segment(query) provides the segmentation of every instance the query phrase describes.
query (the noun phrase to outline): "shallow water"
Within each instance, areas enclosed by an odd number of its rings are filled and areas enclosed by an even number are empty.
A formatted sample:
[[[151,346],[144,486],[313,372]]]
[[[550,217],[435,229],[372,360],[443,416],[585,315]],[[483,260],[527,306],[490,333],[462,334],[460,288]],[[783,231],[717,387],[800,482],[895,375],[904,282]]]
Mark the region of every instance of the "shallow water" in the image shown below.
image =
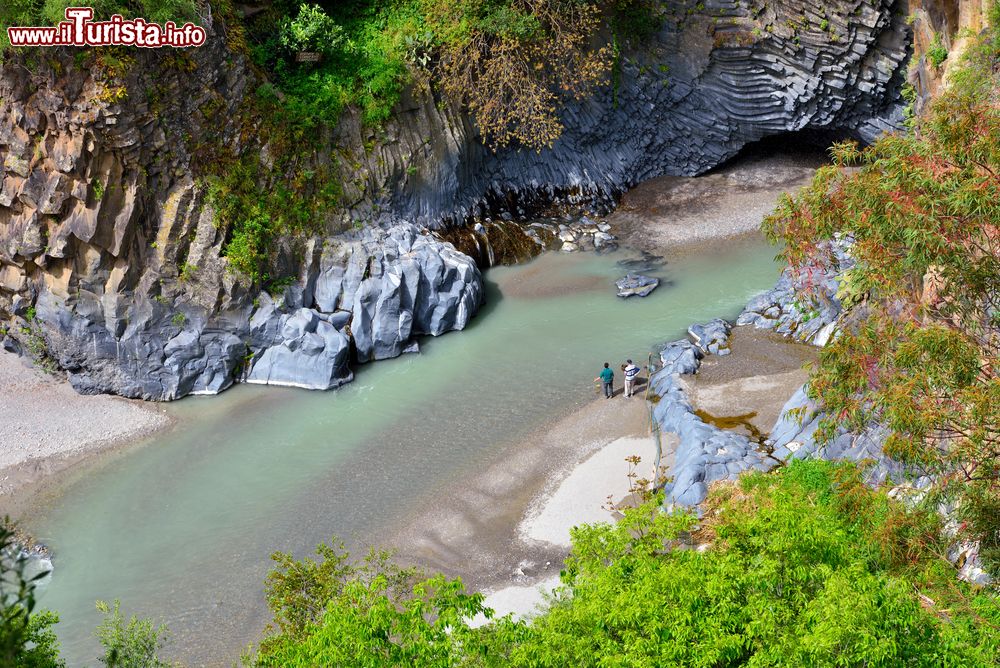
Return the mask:
[[[772,286],[778,272],[773,249],[756,240],[706,248],[671,260],[659,275],[669,281],[645,300],[616,298],[612,282],[623,273],[613,256],[548,254],[526,265],[488,271],[488,303],[466,331],[422,341],[422,353],[362,367],[353,383],[331,393],[241,385],[215,398],[189,398],[168,407],[181,420],[175,430],[76,471],[58,490],[34,501],[25,527],[54,550],[56,573],[40,604],[60,612],[59,634],[70,666],[97,664],[95,599],[121,598],[123,610],[164,621],[173,631],[169,655],[194,665],[230,665],[267,622],[262,588],[272,550],[285,550],[304,555],[335,534],[357,548],[379,542],[411,506],[431,500],[438,489],[474,471],[486,459],[551,420],[597,395],[592,380],[604,360],[616,367],[628,356],[643,364],[656,344],[680,337],[691,322],[736,314],[751,295]]]

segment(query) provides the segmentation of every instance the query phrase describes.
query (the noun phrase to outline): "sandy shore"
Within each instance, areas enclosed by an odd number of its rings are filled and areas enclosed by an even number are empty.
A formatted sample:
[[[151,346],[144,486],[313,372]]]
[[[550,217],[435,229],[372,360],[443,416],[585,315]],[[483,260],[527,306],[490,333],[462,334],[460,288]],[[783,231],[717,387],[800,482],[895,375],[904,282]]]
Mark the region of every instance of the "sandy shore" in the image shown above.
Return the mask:
[[[68,383],[37,370],[15,355],[0,350],[0,506],[8,506],[18,490],[69,466],[96,452],[130,443],[170,425],[172,419],[156,405],[106,395],[84,396],[76,393]]]
[[[648,433],[648,407],[640,393],[632,398],[622,397],[620,387],[614,399],[595,399],[536,432],[483,465],[478,473],[456,481],[406,518],[386,543],[398,548],[400,560],[454,576],[461,576],[471,590],[494,591],[518,585],[532,591],[536,583],[556,576],[568,551],[570,526],[614,518],[604,507],[609,496],[619,500],[629,493],[627,456],[640,455],[639,475],[651,478],[656,443]]]
[[[822,154],[808,152],[803,154],[750,156],[699,177],[660,177],[643,182],[625,194],[618,208],[607,220],[625,245],[657,253],[674,251],[680,246],[701,244],[715,240],[758,232],[763,219],[773,211],[782,193],[795,191],[809,183],[815,171],[824,161]]]

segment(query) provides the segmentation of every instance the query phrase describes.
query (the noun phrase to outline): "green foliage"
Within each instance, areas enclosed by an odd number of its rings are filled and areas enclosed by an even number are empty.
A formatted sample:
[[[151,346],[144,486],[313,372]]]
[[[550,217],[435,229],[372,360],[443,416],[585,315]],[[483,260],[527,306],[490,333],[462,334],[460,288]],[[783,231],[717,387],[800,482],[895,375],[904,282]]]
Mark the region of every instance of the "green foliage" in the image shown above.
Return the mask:
[[[345,106],[355,104],[361,108],[363,119],[370,124],[378,124],[388,118],[407,78],[405,36],[415,34],[414,29],[402,29],[398,23],[407,21],[396,5],[380,8],[378,4],[366,2],[328,3],[325,10],[317,5],[302,4],[293,8],[281,2],[248,21],[248,36],[254,61],[269,71],[275,84],[282,91],[281,112],[299,123],[336,125]],[[295,52],[301,50],[316,51],[324,55],[320,62],[296,62]],[[276,35],[273,27],[275,22],[283,27]]]
[[[329,56],[334,55],[344,42],[343,28],[330,18],[322,8],[317,5],[301,4],[298,15],[293,19],[287,17],[282,24],[279,35],[279,41],[283,47],[293,54],[297,52],[315,52]]]
[[[784,256],[802,271],[828,261],[822,242],[845,236],[853,240],[851,251],[857,265],[846,274],[840,296],[859,313],[845,332],[823,350],[809,389],[829,414],[820,435],[831,436],[840,425],[856,429],[877,420],[892,431],[885,448],[890,455],[938,477],[938,494],[961,502],[959,509],[968,537],[982,541],[984,553],[996,567],[1000,518],[992,511],[1000,505],[1000,268],[1000,108],[995,104],[1000,60],[1000,38],[995,29],[984,35],[925,118],[915,119],[913,136],[888,136],[863,150],[847,143],[833,148],[834,166],[819,170],[812,185],[793,198],[786,197],[764,225],[769,236],[784,243]]]
[[[347,105],[359,106],[364,122],[375,126],[389,118],[405,84],[413,78],[428,75],[454,100],[467,104],[489,145],[499,146],[516,143],[536,149],[551,144],[562,130],[557,113],[562,100],[585,96],[603,81],[608,70],[609,46],[591,46],[592,38],[598,33],[603,5],[593,0],[396,0],[385,3],[357,0],[347,2],[293,5],[279,1],[247,21],[247,32],[254,60],[269,71],[293,116],[334,125]],[[632,39],[640,39],[659,30],[654,3],[649,0],[616,0],[609,7],[613,22]],[[305,49],[324,53],[321,62],[298,62],[294,52]],[[276,36],[273,29],[275,23],[283,27]]]
[[[127,622],[120,611],[120,602],[116,599],[112,605],[100,600],[96,604],[97,609],[105,616],[95,633],[104,650],[104,655],[98,660],[109,668],[170,668],[171,664],[160,659],[156,654],[162,648],[167,636],[167,629],[163,626],[156,626],[150,621],[132,616]]]
[[[492,618],[479,596],[466,594],[460,582],[393,568],[383,554],[374,564],[352,565],[342,550],[320,546],[321,561],[296,562],[287,555],[276,555],[278,567],[268,580],[268,598],[277,624],[248,663],[259,666],[601,666],[736,665],[759,666],[891,666],[992,665],[1000,647],[1000,608],[994,594],[974,591],[955,583],[953,569],[937,555],[942,549],[939,522],[934,512],[910,511],[862,483],[862,473],[849,465],[800,461],[774,474],[748,474],[737,484],[721,484],[710,493],[704,519],[663,513],[656,500],[626,512],[621,522],[574,528],[573,549],[562,575],[563,585],[547,611],[528,623],[502,618],[472,629],[467,620],[478,613]],[[709,546],[707,550],[677,549],[687,533]]]
[[[662,25],[662,19],[659,14],[660,4],[651,0],[617,0],[611,4],[611,27],[614,35],[624,40],[628,40],[634,44],[639,44],[650,39],[658,33]]]
[[[20,552],[9,517],[4,519],[0,527],[0,665],[21,668],[62,668],[64,664],[59,657],[59,646],[52,628],[58,621],[58,617],[49,611],[35,612],[35,588],[38,581],[48,573],[42,572],[32,576],[28,571],[28,558]]]
[[[321,231],[325,222],[325,215],[339,200],[340,188],[326,167],[305,170],[302,165],[312,157],[290,148],[278,154],[276,145],[276,162],[269,170],[261,163],[259,154],[250,151],[220,168],[221,176],[208,176],[209,200],[215,211],[217,225],[226,230],[227,240],[224,250],[230,269],[247,277],[256,285],[269,282],[274,248],[279,237]]]
[[[28,623],[23,650],[16,658],[13,664],[16,668],[64,668],[65,663],[59,656],[60,646],[55,632],[53,628],[59,621],[58,615],[53,612],[45,610],[30,616]]]
[[[94,193],[94,197],[96,201],[101,201],[105,193],[105,186],[103,182],[95,177],[92,181],[91,184]]]
[[[940,40],[940,36],[936,33],[927,52],[928,61],[936,68],[940,67],[947,58],[949,53],[946,47],[943,46]]]

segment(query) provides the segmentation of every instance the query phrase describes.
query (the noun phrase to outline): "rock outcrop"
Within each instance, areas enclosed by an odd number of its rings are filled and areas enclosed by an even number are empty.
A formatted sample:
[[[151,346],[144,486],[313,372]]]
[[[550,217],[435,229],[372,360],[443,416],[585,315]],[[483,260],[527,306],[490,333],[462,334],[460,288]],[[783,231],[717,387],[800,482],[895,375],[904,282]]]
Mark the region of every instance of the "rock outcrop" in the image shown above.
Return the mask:
[[[662,368],[650,376],[650,387],[657,399],[653,409],[653,417],[660,431],[676,434],[679,440],[672,465],[667,472],[669,480],[664,487],[664,503],[669,507],[695,508],[707,497],[709,484],[719,480],[735,480],[743,472],[749,470],[769,470],[778,464],[762,447],[741,434],[720,428],[704,421],[694,410],[679,376],[696,373],[703,355],[698,347],[686,339],[668,344],[661,354]]]
[[[747,144],[773,135],[800,132],[821,138],[848,137],[869,141],[886,130],[902,127],[903,105],[900,95],[910,54],[910,34],[903,5],[896,0],[839,0],[818,5],[797,0],[708,0],[700,4],[663,3],[661,29],[648,44],[623,53],[612,84],[583,103],[567,105],[562,114],[565,131],[550,150],[537,152],[509,149],[493,153],[483,147],[469,119],[449,108],[440,109],[430,95],[414,93],[404,103],[406,126],[389,124],[390,141],[375,153],[379,162],[369,170],[369,183],[392,183],[379,207],[427,225],[474,216],[523,215],[556,202],[607,204],[630,186],[658,175],[697,175],[735,156]],[[424,141],[414,147],[414,133]],[[360,137],[363,130],[344,128]]]
[[[751,299],[737,319],[736,325],[752,325],[760,329],[769,329],[802,342],[823,347],[834,334],[842,308],[838,293],[844,273],[855,264],[849,255],[850,241],[845,239],[825,246],[828,252],[825,265],[812,267],[807,270],[794,270],[787,266],[773,288]]]
[[[706,498],[709,484],[719,480],[735,480],[744,470],[766,471],[796,459],[807,458],[874,462],[867,472],[871,485],[911,477],[911,472],[882,453],[887,431],[877,423],[856,434],[841,428],[829,441],[818,441],[815,435],[824,416],[801,388],[787,401],[769,435],[755,442],[742,434],[705,422],[689,401],[680,376],[696,374],[705,355],[728,355],[730,326],[725,320],[718,319],[689,327],[690,338],[668,344],[660,353],[661,368],[650,376],[650,386],[657,399],[652,412],[661,432],[675,433],[679,439],[674,464],[668,472],[670,480],[665,486],[665,503],[672,506],[695,507]],[[850,244],[847,239],[827,246],[829,261],[809,272],[784,271],[773,289],[751,299],[736,325],[772,329],[788,337],[822,346],[833,337],[843,308],[836,295],[844,272],[854,264],[848,254]]]

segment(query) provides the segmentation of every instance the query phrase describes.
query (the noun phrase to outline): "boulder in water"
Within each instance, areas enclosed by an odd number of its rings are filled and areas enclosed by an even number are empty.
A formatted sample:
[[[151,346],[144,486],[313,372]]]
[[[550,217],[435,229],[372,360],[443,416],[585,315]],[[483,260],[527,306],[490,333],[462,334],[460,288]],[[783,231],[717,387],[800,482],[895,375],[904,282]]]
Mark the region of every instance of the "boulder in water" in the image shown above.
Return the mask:
[[[625,298],[635,296],[644,297],[650,294],[659,284],[659,279],[639,274],[635,274],[629,273],[623,278],[617,281],[616,285],[618,289],[618,296]]]

